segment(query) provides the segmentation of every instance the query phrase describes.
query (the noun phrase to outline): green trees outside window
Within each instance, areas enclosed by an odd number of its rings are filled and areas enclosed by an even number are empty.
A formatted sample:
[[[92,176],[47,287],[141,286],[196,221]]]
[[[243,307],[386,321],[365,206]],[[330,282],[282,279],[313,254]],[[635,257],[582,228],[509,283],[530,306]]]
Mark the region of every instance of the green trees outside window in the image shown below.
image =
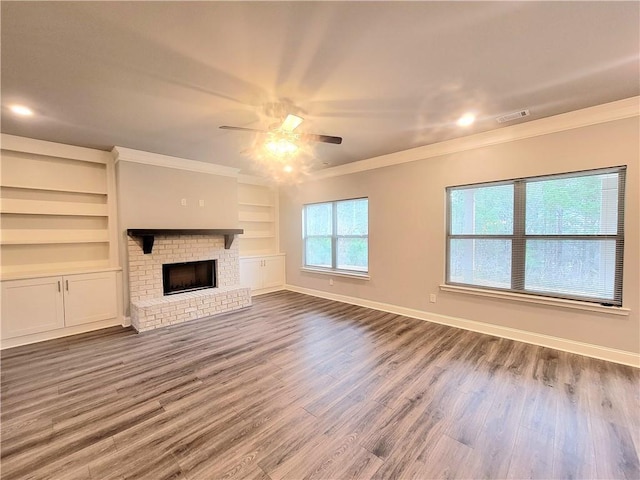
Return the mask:
[[[447,188],[447,283],[498,289],[622,306],[622,276],[624,231],[624,188],[625,166],[605,169]]]
[[[304,266],[341,271],[352,271],[365,274],[368,270],[368,198],[363,198],[305,205],[303,209]]]

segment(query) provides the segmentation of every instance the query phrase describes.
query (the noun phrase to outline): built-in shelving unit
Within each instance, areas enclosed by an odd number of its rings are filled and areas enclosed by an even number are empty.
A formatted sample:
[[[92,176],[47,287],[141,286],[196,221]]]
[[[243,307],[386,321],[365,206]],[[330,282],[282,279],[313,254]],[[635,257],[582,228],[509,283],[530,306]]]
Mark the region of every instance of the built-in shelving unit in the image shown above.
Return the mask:
[[[279,248],[278,244],[277,191],[274,187],[261,184],[239,182],[238,187],[238,199],[239,225],[245,232],[239,236],[240,242],[240,256],[248,256],[278,253]]]
[[[2,135],[1,175],[0,180],[0,243],[2,250],[2,279],[21,278],[27,275],[90,271],[118,267],[117,244],[115,226],[115,181],[110,153],[6,135]]]
[[[240,236],[240,279],[243,284],[250,287],[253,295],[257,295],[283,289],[285,282],[285,256],[279,252],[278,223],[278,192],[276,188],[257,182],[251,182],[247,183],[239,182],[238,187],[239,224],[244,230],[244,234]]]
[[[118,251],[114,162],[110,153],[91,149],[2,134],[2,148],[0,158],[0,273],[2,296],[0,322],[0,348],[7,348],[122,324],[122,282]]]

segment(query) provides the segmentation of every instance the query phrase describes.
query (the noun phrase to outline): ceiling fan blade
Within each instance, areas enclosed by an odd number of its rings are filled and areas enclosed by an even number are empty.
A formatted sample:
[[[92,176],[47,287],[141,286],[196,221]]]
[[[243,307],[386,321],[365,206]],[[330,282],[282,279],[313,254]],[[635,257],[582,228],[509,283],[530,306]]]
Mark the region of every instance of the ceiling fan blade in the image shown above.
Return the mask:
[[[294,134],[305,141],[312,141],[317,142],[334,144],[338,144],[338,145],[342,143],[342,137],[325,135],[311,134],[298,134]],[[224,125],[219,127],[221,129],[247,131],[263,133],[270,133],[269,131],[265,130],[244,127],[228,126]]]
[[[267,131],[259,129],[249,128],[245,127],[229,126],[224,125],[219,127],[221,129],[234,130],[249,131],[267,133]]]
[[[305,140],[326,143],[334,144],[338,144],[338,145],[342,143],[342,137],[325,135],[311,134],[301,134],[300,137]]]

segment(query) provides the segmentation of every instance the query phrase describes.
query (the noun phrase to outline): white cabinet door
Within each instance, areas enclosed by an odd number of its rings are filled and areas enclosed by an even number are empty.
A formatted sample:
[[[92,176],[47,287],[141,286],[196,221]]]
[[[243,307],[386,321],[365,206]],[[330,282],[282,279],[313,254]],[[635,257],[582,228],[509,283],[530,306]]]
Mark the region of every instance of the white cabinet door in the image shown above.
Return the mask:
[[[71,326],[109,319],[117,316],[116,272],[94,273],[63,276],[64,282],[65,326]]]
[[[262,259],[254,258],[245,258],[240,260],[240,280],[242,285],[249,286],[253,290],[260,289],[262,286]]]
[[[269,255],[271,256],[244,258],[240,258],[240,278],[242,285],[249,286],[253,292],[261,290],[270,289],[284,285],[285,276],[284,269],[284,256],[280,255]]]
[[[10,338],[52,330],[64,327],[64,311],[62,287],[62,277],[46,277],[34,279],[8,281],[2,282],[2,312],[1,326],[2,338]]]
[[[284,257],[280,256],[275,256],[271,257],[266,257],[262,262],[262,273],[263,271],[262,280],[262,288],[268,288],[282,286],[284,283]]]

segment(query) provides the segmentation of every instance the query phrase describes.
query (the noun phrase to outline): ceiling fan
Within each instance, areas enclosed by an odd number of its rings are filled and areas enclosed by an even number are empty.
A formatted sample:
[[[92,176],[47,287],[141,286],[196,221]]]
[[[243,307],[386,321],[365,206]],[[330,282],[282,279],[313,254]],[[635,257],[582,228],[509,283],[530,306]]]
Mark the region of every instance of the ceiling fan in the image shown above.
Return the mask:
[[[278,132],[286,134],[293,134],[298,138],[304,141],[309,141],[334,144],[342,144],[342,137],[326,135],[298,133],[294,133],[294,130],[303,122],[303,118],[289,113],[282,124],[274,127],[268,130],[264,130],[244,127],[229,126],[225,125],[218,127],[221,129],[245,131],[249,131],[270,134],[268,133]]]

